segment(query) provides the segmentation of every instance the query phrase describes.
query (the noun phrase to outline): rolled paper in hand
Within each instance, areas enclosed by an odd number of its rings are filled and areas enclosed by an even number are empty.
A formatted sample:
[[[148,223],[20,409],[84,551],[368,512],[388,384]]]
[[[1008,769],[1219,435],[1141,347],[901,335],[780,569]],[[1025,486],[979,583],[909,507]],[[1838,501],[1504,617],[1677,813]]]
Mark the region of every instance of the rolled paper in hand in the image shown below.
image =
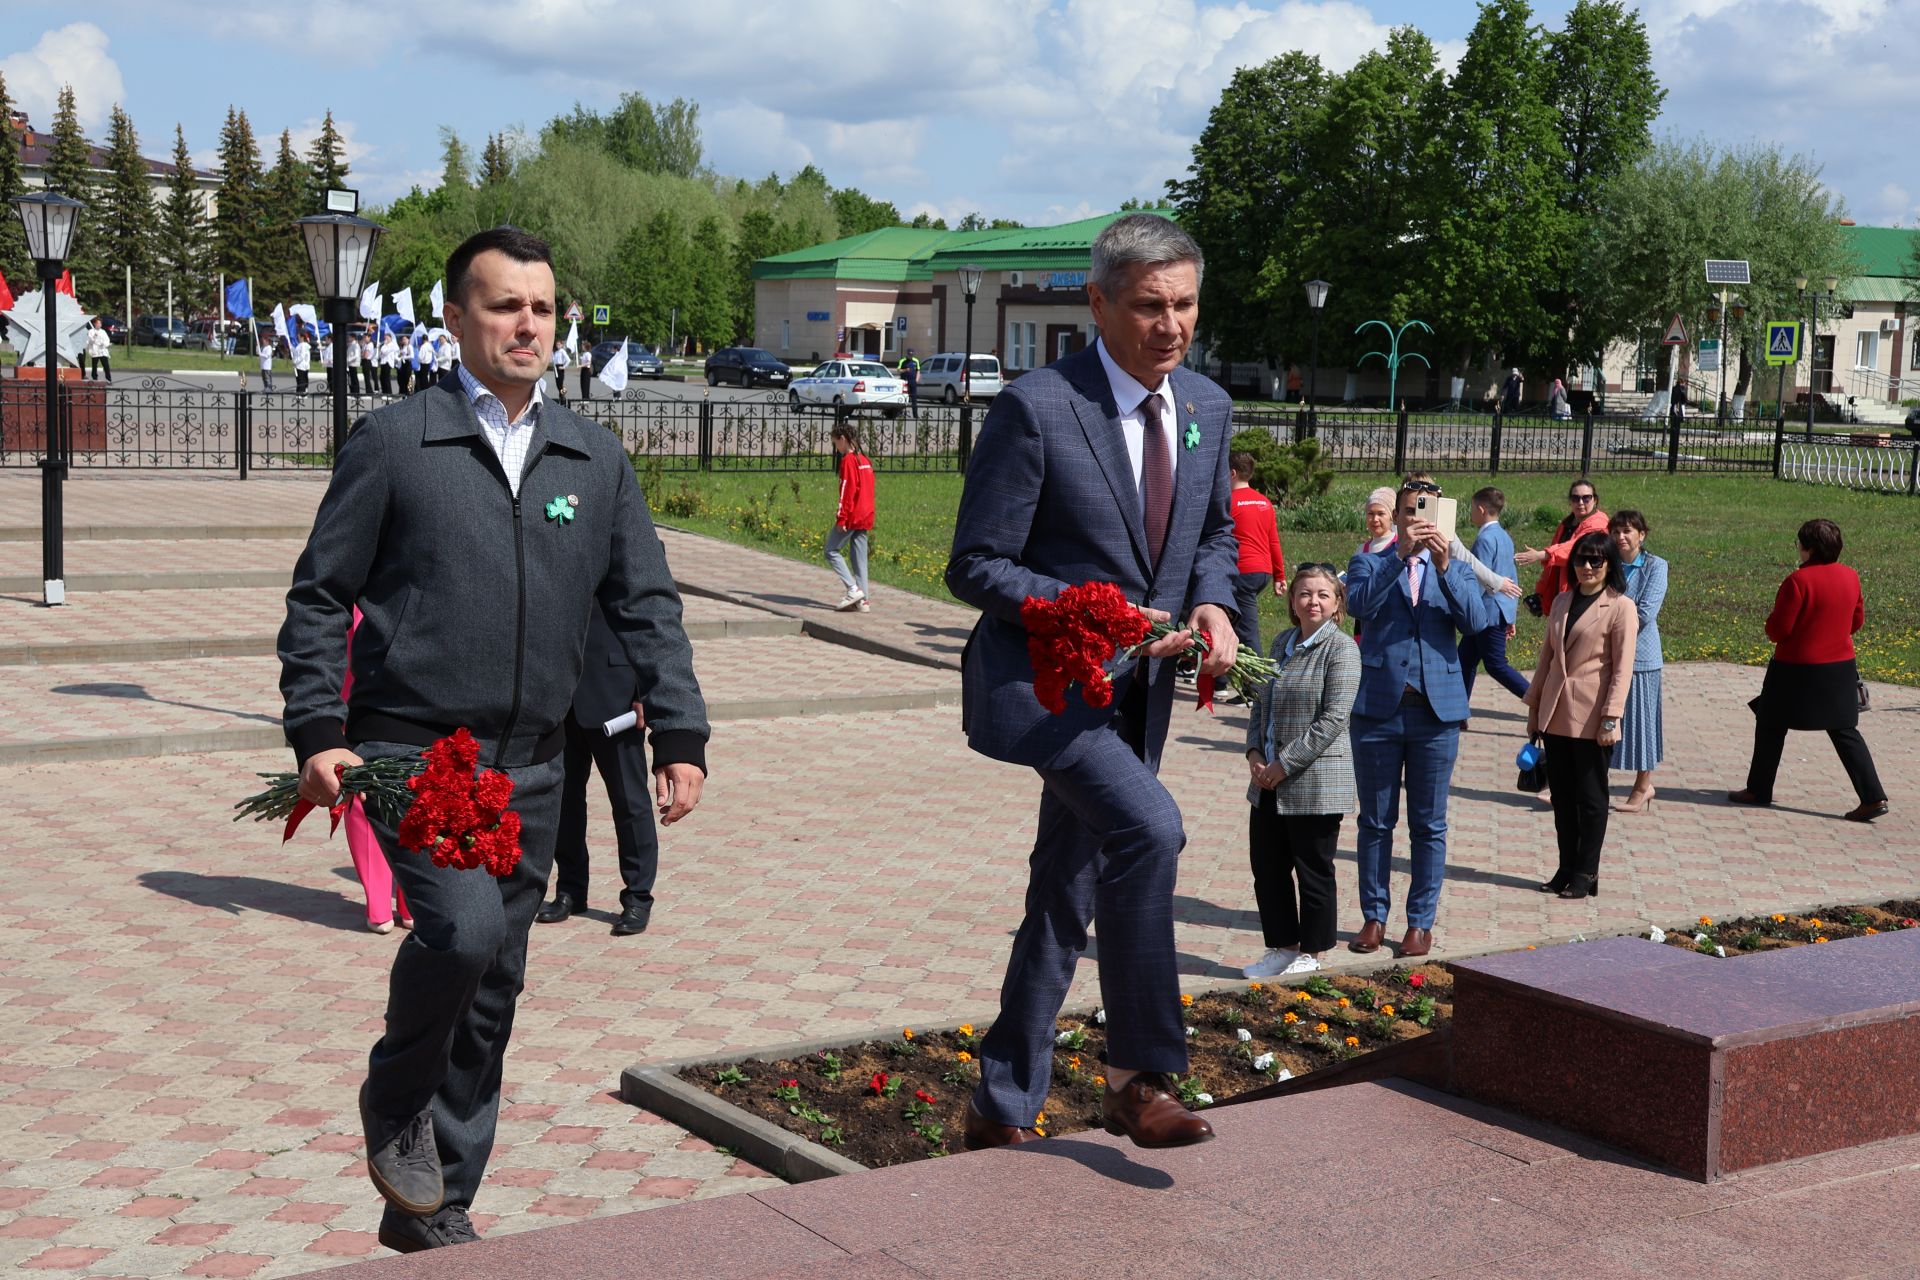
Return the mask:
[[[638,723],[638,717],[636,713],[630,710],[624,714],[603,723],[603,731],[606,736],[611,737],[628,730],[635,728]]]

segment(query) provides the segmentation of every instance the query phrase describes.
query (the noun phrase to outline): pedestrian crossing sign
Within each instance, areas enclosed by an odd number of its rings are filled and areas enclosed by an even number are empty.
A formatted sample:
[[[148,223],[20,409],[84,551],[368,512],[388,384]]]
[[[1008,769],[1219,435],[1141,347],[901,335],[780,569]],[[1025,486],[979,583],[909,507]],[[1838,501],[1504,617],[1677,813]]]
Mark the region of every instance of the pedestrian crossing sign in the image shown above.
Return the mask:
[[[1796,322],[1768,322],[1767,329],[1766,362],[1769,366],[1783,366],[1798,363],[1800,324]]]

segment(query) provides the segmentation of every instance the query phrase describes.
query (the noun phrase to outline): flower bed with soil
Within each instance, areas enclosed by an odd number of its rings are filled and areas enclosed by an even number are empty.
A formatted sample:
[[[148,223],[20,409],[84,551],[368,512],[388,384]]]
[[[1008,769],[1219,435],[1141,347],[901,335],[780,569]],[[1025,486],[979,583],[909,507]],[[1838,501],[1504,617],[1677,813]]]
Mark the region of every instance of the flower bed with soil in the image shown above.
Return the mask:
[[[907,1027],[895,1038],[854,1044],[777,1062],[750,1061],[688,1069],[680,1078],[744,1110],[868,1167],[892,1165],[960,1150],[964,1107],[979,1079],[975,1054],[985,1029],[964,1025],[952,1031],[917,1033]],[[1190,1071],[1174,1080],[1180,1097],[1195,1108],[1425,1034],[1451,1017],[1451,974],[1436,964],[1412,969],[1399,966],[1369,975],[1315,975],[1299,988],[1252,983],[1246,989],[1181,996],[1189,1040]],[[1064,1016],[1058,1021],[1051,1089],[1038,1129],[1052,1137],[1099,1127],[1105,1041],[1103,1011],[1084,1016]]]
[[[1668,930],[1656,928],[1646,934],[1651,940],[1724,958],[1793,946],[1822,944],[1839,939],[1866,936],[1912,928],[1920,918],[1920,900],[1891,900],[1876,907],[1834,906],[1803,915],[1778,913],[1718,921],[1703,914],[1695,922]]]

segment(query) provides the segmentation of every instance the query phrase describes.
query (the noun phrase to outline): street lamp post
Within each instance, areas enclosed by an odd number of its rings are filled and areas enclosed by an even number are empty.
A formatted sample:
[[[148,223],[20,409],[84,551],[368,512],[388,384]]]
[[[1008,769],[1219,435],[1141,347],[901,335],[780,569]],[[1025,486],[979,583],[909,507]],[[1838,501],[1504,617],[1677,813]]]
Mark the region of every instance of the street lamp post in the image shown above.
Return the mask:
[[[971,339],[974,304],[984,271],[977,265],[969,264],[959,268],[958,273],[966,302],[965,345],[961,369],[962,400],[970,403],[972,343]]]
[[[69,255],[83,204],[63,195],[48,191],[16,197],[13,203],[23,225],[30,255],[35,259],[44,299],[43,359],[45,376],[44,450],[42,458],[43,604],[56,607],[65,603],[63,556],[63,482],[69,465],[70,443],[59,405],[58,384],[59,334],[56,286],[65,260]]]
[[[384,228],[357,216],[358,196],[356,191],[335,189],[326,192],[327,213],[296,219],[307,249],[318,295],[323,301],[331,328],[341,334],[353,322],[376,244]],[[347,361],[339,356],[336,337],[336,356],[328,371],[332,416],[330,456],[337,458],[348,429]]]
[[[1306,295],[1312,318],[1311,361],[1303,393],[1308,408],[1309,422],[1314,420],[1314,396],[1317,388],[1318,345],[1321,317],[1331,285],[1324,280],[1316,279],[1305,284]]]

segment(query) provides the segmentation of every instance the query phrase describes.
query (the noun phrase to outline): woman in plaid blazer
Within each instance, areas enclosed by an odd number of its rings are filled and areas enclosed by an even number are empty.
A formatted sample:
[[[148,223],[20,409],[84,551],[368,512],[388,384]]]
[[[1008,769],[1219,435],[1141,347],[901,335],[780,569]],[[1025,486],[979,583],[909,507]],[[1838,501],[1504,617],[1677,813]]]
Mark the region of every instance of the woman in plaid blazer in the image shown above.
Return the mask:
[[[1270,655],[1280,670],[1252,702],[1246,752],[1250,773],[1249,854],[1267,952],[1243,971],[1249,979],[1310,972],[1320,968],[1319,955],[1334,944],[1336,927],[1334,857],[1343,816],[1355,807],[1355,786],[1348,724],[1361,677],[1359,646],[1341,630],[1346,590],[1332,565],[1306,564],[1298,569],[1287,598],[1295,627],[1275,639]]]

